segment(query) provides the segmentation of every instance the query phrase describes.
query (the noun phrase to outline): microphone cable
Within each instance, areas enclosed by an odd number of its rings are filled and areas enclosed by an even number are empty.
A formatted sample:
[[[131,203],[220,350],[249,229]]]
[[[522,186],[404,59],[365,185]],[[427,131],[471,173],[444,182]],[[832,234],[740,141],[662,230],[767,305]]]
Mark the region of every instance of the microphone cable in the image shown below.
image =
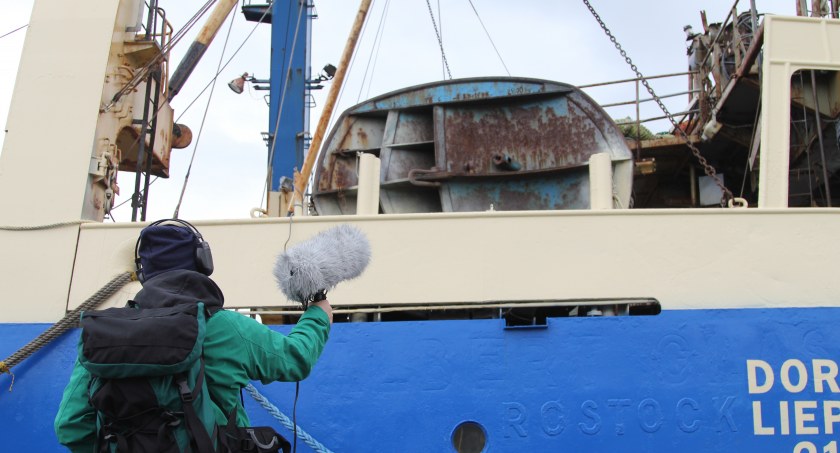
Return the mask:
[[[293,425],[293,448],[292,452],[296,453],[297,439],[298,438],[297,434],[296,411],[299,396],[300,386],[300,381],[296,381],[295,386],[295,397],[293,405],[292,417]],[[288,215],[289,223],[288,235],[283,248],[284,253],[286,252],[288,244],[291,238],[292,232],[293,221],[294,215]]]
[[[293,448],[292,453],[296,453],[297,438],[298,438],[297,434],[296,411],[297,404],[299,395],[300,385],[300,381],[296,381],[296,386],[295,397],[293,405],[293,421],[294,431],[293,435],[294,439],[293,444]]]

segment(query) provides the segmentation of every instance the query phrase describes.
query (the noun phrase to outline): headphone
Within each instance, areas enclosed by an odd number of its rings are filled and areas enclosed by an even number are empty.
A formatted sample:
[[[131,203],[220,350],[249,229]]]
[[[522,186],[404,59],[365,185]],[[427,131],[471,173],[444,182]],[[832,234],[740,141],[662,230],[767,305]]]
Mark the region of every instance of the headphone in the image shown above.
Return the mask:
[[[163,224],[177,224],[190,230],[194,236],[197,242],[195,252],[195,260],[196,270],[201,273],[208,276],[212,274],[214,267],[209,243],[203,240],[201,233],[189,222],[179,219],[165,219],[156,221],[147,226],[146,228],[157,226]],[[142,231],[137,240],[135,248],[135,255],[136,275],[138,280],[142,283],[145,279],[143,273],[139,252],[142,235]]]

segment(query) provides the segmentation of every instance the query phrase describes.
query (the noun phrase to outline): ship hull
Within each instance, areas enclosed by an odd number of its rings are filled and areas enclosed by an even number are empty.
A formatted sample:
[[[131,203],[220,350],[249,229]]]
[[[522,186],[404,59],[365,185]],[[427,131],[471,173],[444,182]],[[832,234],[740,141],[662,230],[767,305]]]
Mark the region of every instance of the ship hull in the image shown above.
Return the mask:
[[[486,434],[485,452],[540,451],[613,451],[644,452],[771,451],[786,452],[837,451],[835,430],[840,428],[840,401],[837,380],[840,308],[666,310],[655,316],[579,318],[549,318],[545,327],[507,328],[501,319],[409,322],[343,323],[334,325],[326,350],[309,378],[302,382],[296,417],[301,427],[331,451],[456,451],[451,442],[457,426],[466,421],[478,423]],[[76,354],[78,331],[71,331],[15,368],[14,388],[8,375],[0,377],[3,423],[0,427],[5,451],[60,451],[51,425]],[[0,324],[0,354],[8,355],[45,329],[47,324]],[[295,385],[276,383],[256,388],[291,418]],[[273,425],[287,437],[292,435],[246,394],[245,402],[254,425]],[[287,333],[287,325],[275,328]],[[300,442],[300,451],[310,451]]]

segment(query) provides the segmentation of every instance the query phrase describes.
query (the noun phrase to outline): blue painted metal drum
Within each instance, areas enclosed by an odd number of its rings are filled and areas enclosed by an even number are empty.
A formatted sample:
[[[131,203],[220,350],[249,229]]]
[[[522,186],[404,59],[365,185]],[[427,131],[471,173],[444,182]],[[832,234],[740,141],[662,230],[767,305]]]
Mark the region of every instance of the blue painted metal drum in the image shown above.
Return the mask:
[[[478,78],[447,81],[408,88],[377,97],[344,111],[328,137],[316,167],[314,202],[319,215],[354,214],[358,180],[357,153],[371,153],[381,158],[380,212],[387,214],[396,213],[543,210],[589,208],[589,157],[597,153],[606,153],[612,158],[616,195],[622,206],[628,206],[632,179],[632,155],[620,131],[602,109],[583,92],[570,85],[542,80],[515,78]]]

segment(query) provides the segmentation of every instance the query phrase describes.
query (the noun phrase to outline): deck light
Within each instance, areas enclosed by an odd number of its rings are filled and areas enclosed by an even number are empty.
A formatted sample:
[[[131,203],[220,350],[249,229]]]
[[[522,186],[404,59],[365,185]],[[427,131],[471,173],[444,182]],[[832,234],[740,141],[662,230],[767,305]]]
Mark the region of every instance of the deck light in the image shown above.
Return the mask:
[[[249,74],[246,72],[239,77],[235,79],[228,83],[229,88],[236,94],[241,94],[244,90],[244,85],[247,78],[249,78]]]

